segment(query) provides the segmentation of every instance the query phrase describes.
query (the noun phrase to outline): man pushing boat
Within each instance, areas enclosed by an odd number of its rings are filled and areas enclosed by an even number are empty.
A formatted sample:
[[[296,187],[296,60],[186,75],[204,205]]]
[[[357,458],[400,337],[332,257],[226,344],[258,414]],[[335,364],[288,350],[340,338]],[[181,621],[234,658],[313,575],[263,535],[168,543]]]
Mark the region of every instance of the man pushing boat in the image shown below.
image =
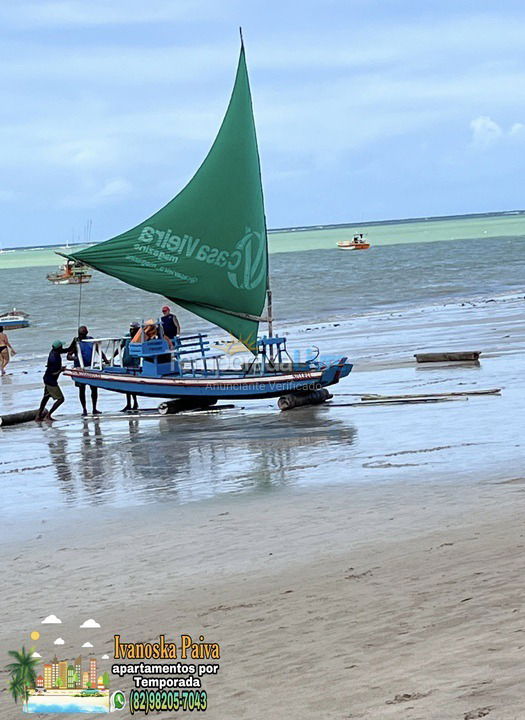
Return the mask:
[[[58,384],[58,380],[59,376],[64,369],[62,365],[61,355],[67,351],[63,346],[63,341],[55,340],[49,353],[45,372],[43,377],[44,387],[44,394],[35,420],[39,422],[44,419],[53,420],[52,414],[64,403],[64,396],[61,389]],[[55,401],[49,412],[46,413],[46,405],[50,398]]]
[[[73,339],[67,350],[67,360],[74,360],[74,367],[80,367],[81,364],[78,355],[81,354],[82,358],[82,363],[84,367],[88,367],[92,364],[93,348],[93,344],[87,341],[92,339],[86,326],[80,326],[78,329],[78,336]],[[79,398],[82,408],[82,415],[87,416],[86,386],[82,384],[76,383],[79,391]],[[91,388],[92,414],[97,415],[101,413],[97,408],[98,394],[98,390],[95,386]],[[107,357],[103,359],[107,362]]]

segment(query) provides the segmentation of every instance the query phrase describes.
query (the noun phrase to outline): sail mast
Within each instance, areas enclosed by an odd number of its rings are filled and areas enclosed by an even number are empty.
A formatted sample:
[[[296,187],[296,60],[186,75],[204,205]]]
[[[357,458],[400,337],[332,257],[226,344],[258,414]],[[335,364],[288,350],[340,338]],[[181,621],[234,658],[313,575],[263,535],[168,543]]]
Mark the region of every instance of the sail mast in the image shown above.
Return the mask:
[[[272,291],[268,286],[267,295],[267,304],[268,326],[268,334],[270,338],[273,337],[273,318],[272,295]]]
[[[268,331],[268,335],[271,339],[273,336],[273,314],[272,293],[270,283],[270,277],[269,268],[268,266],[267,277],[267,285],[266,296]],[[260,158],[257,147],[258,162],[259,166],[259,175],[261,182],[261,195],[263,199],[264,234],[266,242],[266,251],[268,257],[268,240],[266,216],[264,208],[264,192],[262,188],[262,176],[260,168]],[[239,28],[241,47],[241,52],[244,51],[244,45],[242,27],[241,25]]]

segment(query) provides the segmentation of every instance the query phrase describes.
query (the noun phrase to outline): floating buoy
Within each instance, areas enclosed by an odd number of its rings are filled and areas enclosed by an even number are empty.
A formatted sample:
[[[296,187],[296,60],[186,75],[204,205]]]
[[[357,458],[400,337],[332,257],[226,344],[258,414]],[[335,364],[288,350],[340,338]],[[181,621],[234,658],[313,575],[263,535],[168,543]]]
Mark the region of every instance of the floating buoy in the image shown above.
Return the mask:
[[[278,404],[279,409],[283,411],[303,406],[321,404],[334,396],[324,388],[302,393],[292,393],[279,397]]]

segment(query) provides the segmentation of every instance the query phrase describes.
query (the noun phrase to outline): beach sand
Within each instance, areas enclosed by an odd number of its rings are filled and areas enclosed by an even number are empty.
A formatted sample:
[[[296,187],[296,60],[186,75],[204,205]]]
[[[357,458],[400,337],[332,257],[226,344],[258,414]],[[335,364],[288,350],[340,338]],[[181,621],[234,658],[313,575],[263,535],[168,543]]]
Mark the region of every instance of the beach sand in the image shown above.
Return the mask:
[[[221,644],[220,672],[204,683],[209,696],[208,718],[350,718],[414,720],[469,720],[480,717],[511,720],[525,717],[522,597],[525,556],[523,442],[525,381],[523,299],[477,307],[469,306],[400,318],[394,313],[353,323],[356,372],[337,388],[338,402],[353,401],[355,392],[422,392],[503,387],[502,395],[431,405],[364,408],[335,407],[310,408],[279,414],[274,405],[213,416],[139,421],[127,418],[81,421],[71,387],[65,415],[52,427],[5,430],[1,470],[6,521],[2,526],[2,592],[0,596],[3,648],[19,648],[47,614],[58,613],[68,625],[63,657],[75,657],[86,636],[77,626],[85,617],[95,617],[102,627],[93,637],[97,654],[112,653],[115,632],[125,641],[155,641],[161,633],[176,641],[184,633]],[[462,347],[484,350],[480,366],[415,367],[410,351]],[[348,333],[340,326],[318,327],[307,333],[312,341],[327,332],[332,347],[348,345]],[[29,375],[11,380],[26,404],[39,395],[38,378]],[[8,675],[0,671],[0,718],[11,720],[18,712],[5,689]],[[130,681],[113,677],[111,690],[130,688]]]
[[[206,717],[375,718],[449,719],[485,716],[478,709],[501,720],[524,717],[522,585],[525,568],[523,513],[525,478],[509,478],[504,482],[436,483],[423,479],[373,487],[320,489],[230,498],[223,502],[181,506],[174,517],[172,509],[115,514],[114,522],[76,522],[50,559],[41,550],[57,538],[54,526],[36,525],[34,538],[20,547],[15,543],[4,546],[2,612],[6,647],[17,646],[28,618],[59,607],[64,618],[96,609],[96,617],[106,630],[105,651],[111,653],[113,631],[132,641],[156,640],[161,631],[173,639],[185,632],[222,644],[220,674],[206,682],[210,705]],[[0,718],[13,718],[14,709],[4,691]],[[112,687],[128,685],[115,679]]]

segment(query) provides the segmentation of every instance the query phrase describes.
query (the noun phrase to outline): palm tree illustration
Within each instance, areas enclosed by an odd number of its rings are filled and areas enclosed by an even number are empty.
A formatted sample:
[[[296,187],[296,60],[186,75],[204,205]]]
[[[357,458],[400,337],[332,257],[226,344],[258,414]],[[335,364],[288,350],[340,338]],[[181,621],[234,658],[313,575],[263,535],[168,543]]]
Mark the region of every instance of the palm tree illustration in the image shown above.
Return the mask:
[[[9,685],[9,690],[16,704],[19,698],[25,699],[26,688],[23,682],[20,678],[15,676],[11,678]]]
[[[29,694],[29,688],[34,687],[36,683],[36,673],[35,669],[39,659],[32,657],[33,649],[26,651],[24,646],[21,651],[12,650],[7,653],[16,660],[5,667],[11,676],[11,680],[9,689],[16,703],[19,697],[26,701]]]

